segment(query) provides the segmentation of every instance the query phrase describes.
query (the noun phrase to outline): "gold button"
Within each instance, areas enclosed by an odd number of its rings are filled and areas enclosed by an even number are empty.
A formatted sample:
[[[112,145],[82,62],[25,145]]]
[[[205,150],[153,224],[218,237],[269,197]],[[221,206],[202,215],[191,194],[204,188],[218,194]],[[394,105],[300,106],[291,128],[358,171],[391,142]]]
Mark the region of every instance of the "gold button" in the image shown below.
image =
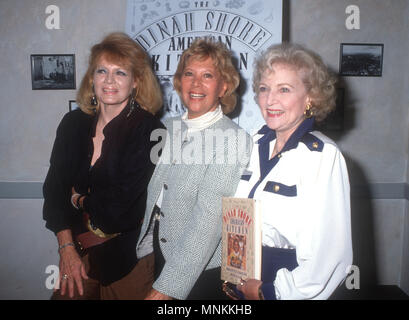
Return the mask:
[[[313,142],[312,146],[313,146],[314,149],[317,149],[318,147],[318,142]]]
[[[274,187],[274,191],[277,192],[281,189],[280,188],[279,185],[275,185]]]
[[[281,158],[282,156],[281,152],[280,154],[277,155],[278,158]]]

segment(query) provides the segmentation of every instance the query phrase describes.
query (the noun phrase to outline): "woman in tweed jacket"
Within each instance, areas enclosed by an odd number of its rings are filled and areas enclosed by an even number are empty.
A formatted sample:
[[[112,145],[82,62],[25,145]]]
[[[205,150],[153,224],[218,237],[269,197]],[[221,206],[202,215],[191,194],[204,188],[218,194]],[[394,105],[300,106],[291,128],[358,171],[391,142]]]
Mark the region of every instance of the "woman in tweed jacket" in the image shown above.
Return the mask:
[[[151,290],[146,299],[216,299],[225,297],[221,289],[220,273],[221,255],[221,231],[222,219],[221,200],[223,196],[232,196],[240,179],[242,170],[248,163],[251,145],[249,135],[223,114],[233,111],[236,101],[235,91],[239,83],[239,75],[232,63],[230,53],[223,44],[214,42],[209,39],[198,39],[182,54],[174,79],[174,86],[188,110],[181,118],[170,118],[164,121],[168,130],[165,146],[158,164],[148,187],[148,197],[144,221],[138,246],[138,257],[148,254],[154,247],[156,279]]]

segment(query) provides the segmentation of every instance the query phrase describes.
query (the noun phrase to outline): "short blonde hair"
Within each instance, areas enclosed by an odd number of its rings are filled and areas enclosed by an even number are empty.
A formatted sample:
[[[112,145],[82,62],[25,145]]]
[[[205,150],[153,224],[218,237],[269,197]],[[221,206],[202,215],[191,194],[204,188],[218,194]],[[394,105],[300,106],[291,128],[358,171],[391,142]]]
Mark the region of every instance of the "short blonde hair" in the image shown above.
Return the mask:
[[[82,80],[77,96],[77,101],[82,111],[89,114],[93,113],[96,107],[91,105],[91,99],[94,94],[93,89],[93,76],[99,60],[102,56],[109,62],[117,64],[132,71],[132,76],[137,83],[137,87],[134,99],[146,110],[154,114],[162,107],[162,96],[159,84],[151,68],[150,60],[146,52],[132,39],[124,33],[120,32],[114,32],[105,37],[101,43],[94,45],[91,49],[88,68]]]
[[[284,64],[295,69],[299,75],[306,89],[312,105],[311,110],[315,118],[318,122],[324,120],[329,113],[335,109],[336,90],[335,88],[336,78],[328,69],[319,55],[297,44],[284,43],[276,45],[270,46],[256,59],[254,64],[253,85],[253,89],[256,95],[256,102],[259,92],[259,86],[261,77],[264,72],[268,70],[273,70],[275,64]]]
[[[223,97],[220,98],[220,103],[224,114],[227,114],[233,111],[237,102],[236,90],[240,82],[240,77],[238,72],[234,66],[232,61],[232,57],[231,53],[223,43],[214,41],[210,38],[198,38],[193,42],[189,48],[184,51],[179,61],[173,80],[174,87],[178,94],[181,95],[181,79],[185,66],[190,58],[201,60],[204,60],[210,57],[223,80],[227,84],[227,89]]]

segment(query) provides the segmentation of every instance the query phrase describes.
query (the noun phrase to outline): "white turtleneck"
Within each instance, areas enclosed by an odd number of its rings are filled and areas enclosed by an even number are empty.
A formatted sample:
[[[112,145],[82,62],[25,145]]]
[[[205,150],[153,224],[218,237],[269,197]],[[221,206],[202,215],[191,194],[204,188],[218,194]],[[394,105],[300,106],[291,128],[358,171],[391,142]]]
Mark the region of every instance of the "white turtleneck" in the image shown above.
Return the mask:
[[[188,129],[188,133],[197,132],[209,127],[223,117],[223,111],[222,113],[221,105],[219,105],[214,111],[210,111],[196,118],[190,119],[188,119],[188,111],[187,111],[183,114],[181,119],[187,125]]]

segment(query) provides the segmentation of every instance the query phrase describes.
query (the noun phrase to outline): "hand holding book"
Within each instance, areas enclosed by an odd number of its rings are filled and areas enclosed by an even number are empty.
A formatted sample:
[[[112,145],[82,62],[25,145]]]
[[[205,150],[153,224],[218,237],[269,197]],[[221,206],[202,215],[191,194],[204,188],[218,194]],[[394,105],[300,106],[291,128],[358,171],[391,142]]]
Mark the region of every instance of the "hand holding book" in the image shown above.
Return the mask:
[[[250,279],[246,280],[242,280],[237,286],[237,290],[241,292],[244,296],[244,299],[249,300],[261,300],[260,294],[260,290],[262,283],[262,281],[255,279]]]
[[[231,299],[236,300],[264,300],[261,290],[262,281],[254,279],[250,279],[246,280],[241,280],[239,284],[235,285],[229,282],[225,281],[223,284],[223,290]]]

